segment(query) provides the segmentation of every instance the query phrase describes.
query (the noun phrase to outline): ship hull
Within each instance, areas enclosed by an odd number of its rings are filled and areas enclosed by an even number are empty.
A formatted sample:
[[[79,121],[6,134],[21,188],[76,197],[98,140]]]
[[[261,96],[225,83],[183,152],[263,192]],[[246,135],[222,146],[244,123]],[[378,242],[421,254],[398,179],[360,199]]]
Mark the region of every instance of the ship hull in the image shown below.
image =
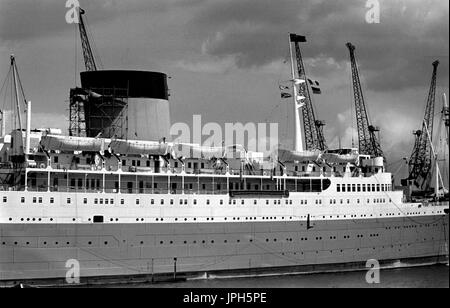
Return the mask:
[[[80,264],[80,283],[99,278],[107,280],[129,277],[167,277],[194,277],[206,274],[224,276],[274,274],[278,273],[356,270],[365,268],[367,260],[374,259],[386,266],[402,266],[446,262],[448,254],[448,215],[429,215],[431,216],[369,219],[316,220],[310,224],[305,221],[295,221],[183,223],[134,223],[112,224],[105,223],[73,224],[0,224],[0,284],[7,284],[33,280],[66,282],[65,278],[75,260]]]

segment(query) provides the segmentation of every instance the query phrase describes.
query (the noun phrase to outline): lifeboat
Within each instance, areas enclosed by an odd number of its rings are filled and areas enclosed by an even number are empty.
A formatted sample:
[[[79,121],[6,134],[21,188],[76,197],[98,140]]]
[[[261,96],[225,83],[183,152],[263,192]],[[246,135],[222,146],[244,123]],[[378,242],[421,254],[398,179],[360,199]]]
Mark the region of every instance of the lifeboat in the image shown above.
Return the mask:
[[[168,154],[171,150],[171,145],[167,143],[162,142],[150,141],[126,140],[122,140],[118,139],[119,140],[112,140],[109,146],[112,151],[119,154],[126,155],[164,155]]]
[[[57,151],[68,151],[73,152],[77,151],[92,152],[99,152],[104,150],[107,146],[110,141],[109,139],[98,138],[76,137],[72,136],[50,135],[46,135],[41,138],[40,143],[41,147],[48,151],[52,150]]]
[[[319,151],[300,151],[302,152],[296,151],[283,149],[279,149],[278,152],[278,160],[284,162],[294,162],[292,161],[301,162],[311,162],[319,160],[321,157],[321,152]]]
[[[359,154],[357,150],[355,149],[339,149],[335,150],[329,150],[325,151],[322,155],[322,157],[327,163],[332,164],[336,164],[349,163],[357,165],[359,162]]]

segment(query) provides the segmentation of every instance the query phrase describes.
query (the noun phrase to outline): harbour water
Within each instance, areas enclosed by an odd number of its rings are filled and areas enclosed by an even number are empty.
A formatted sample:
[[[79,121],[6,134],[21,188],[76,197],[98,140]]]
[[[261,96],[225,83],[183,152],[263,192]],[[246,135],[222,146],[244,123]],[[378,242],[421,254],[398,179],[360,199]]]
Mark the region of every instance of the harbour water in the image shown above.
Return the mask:
[[[196,280],[174,283],[146,284],[116,285],[113,287],[156,288],[259,288],[449,288],[449,267],[446,265],[431,265],[433,266],[394,269],[385,269],[380,271],[380,284],[368,284],[366,281],[366,271],[353,272],[333,273],[298,275],[273,276],[267,277],[214,279]]]

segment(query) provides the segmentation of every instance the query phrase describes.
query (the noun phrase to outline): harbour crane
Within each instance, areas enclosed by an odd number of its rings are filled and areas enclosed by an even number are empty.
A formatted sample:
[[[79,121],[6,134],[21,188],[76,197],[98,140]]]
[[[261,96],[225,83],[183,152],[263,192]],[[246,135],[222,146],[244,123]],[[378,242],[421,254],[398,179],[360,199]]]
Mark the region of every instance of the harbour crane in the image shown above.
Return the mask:
[[[81,40],[84,60],[86,71],[97,71],[97,67],[95,59],[90,43],[85,24],[83,17],[84,13],[85,15],[85,10],[80,7],[79,10],[79,23],[78,23]]]
[[[306,42],[306,38],[303,36],[295,34],[290,34],[290,46],[292,70],[292,75],[294,82],[294,94],[294,101],[296,121],[295,134],[296,132],[295,151],[301,151],[302,149],[301,138],[299,130],[300,126],[299,122],[298,109],[302,110],[304,133],[306,151],[318,150],[325,151],[327,147],[323,132],[324,121],[317,120],[312,101],[309,86],[307,79],[301,51],[299,43]],[[294,46],[296,63],[297,67],[297,72],[294,69],[294,61],[292,53],[292,46]],[[300,81],[296,84],[295,80]],[[297,73],[297,78],[294,74]]]
[[[351,43],[347,43],[346,45],[349,50],[350,54],[354,100],[359,144],[359,153],[372,156],[373,157],[385,157],[375,133],[379,132],[379,128],[370,124],[367,110],[363,94],[361,82],[360,80],[358,67],[355,55],[355,46]]]
[[[430,190],[433,161],[434,158],[432,144],[435,104],[435,100],[437,77],[437,69],[440,61],[435,61],[432,63],[433,69],[431,83],[427,100],[424,117],[422,123],[422,129],[413,132],[415,139],[415,144],[409,162],[409,175],[406,180],[413,183],[419,189],[426,192]]]

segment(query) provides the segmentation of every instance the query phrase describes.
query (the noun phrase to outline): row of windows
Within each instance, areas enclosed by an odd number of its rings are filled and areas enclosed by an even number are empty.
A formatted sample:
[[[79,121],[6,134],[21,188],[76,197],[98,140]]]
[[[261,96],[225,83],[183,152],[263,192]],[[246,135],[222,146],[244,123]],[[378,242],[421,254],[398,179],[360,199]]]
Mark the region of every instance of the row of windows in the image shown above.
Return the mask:
[[[107,205],[114,205],[114,198],[94,198],[94,204]],[[270,200],[266,200],[266,205],[270,205],[271,203],[275,205],[281,205],[281,200],[277,199],[270,202]],[[43,197],[33,197],[32,199],[33,203],[43,204]],[[373,203],[385,203],[387,199],[381,198],[377,199],[373,199]],[[179,199],[179,205],[188,205],[188,199]],[[229,205],[236,205],[238,200],[231,200],[231,198],[228,202]],[[293,205],[293,200],[285,200],[283,204],[289,205]],[[300,200],[298,204],[304,205],[308,205],[308,200]],[[322,199],[316,199],[315,202],[316,205],[322,205]],[[336,204],[336,199],[330,199],[328,204]],[[175,202],[173,198],[169,200],[169,205],[174,205]],[[51,196],[49,200],[50,204],[54,204],[54,198]],[[71,204],[72,200],[71,198],[67,198],[66,201],[67,204]],[[88,204],[88,198],[83,198],[83,204]],[[125,204],[125,200],[120,198],[120,204],[123,205]],[[136,205],[140,205],[140,198],[135,200]],[[160,199],[160,204],[163,205],[165,204],[165,199]],[[25,197],[21,197],[21,203],[25,203],[26,200]],[[155,205],[155,199],[151,199],[150,202],[151,205]],[[206,199],[206,205],[211,205],[210,199]],[[224,200],[222,199],[218,201],[220,205],[224,205]],[[193,204],[197,206],[197,199],[193,199]],[[241,205],[245,205],[245,200],[241,200],[240,203]],[[253,200],[253,204],[256,205],[258,204],[258,200]],[[3,202],[6,203],[7,201],[7,197],[3,197]],[[347,199],[345,203],[350,204],[350,199]],[[340,199],[340,204],[344,203],[343,199]],[[360,204],[360,199],[357,199],[357,204]],[[370,199],[367,199],[367,203],[370,204]],[[390,198],[388,202],[393,202]]]
[[[370,192],[391,191],[392,189],[392,185],[390,184],[337,184],[336,188],[337,192],[367,192],[365,191]]]
[[[131,166],[136,167],[141,167],[141,160],[131,160]],[[198,163],[187,162],[187,168],[192,169],[192,168],[197,169],[198,169]],[[174,168],[178,168],[180,166],[179,162],[176,161],[172,163]],[[150,167],[151,165],[151,164],[150,160],[146,160],[145,163],[146,167]],[[127,160],[122,160],[122,166],[127,166]],[[200,167],[201,169],[205,169],[205,163],[201,162],[203,163],[200,163]]]
[[[199,243],[203,244],[207,244],[209,242],[210,244],[214,244],[217,242],[214,240],[210,240],[208,241],[204,240],[200,241],[194,240],[190,243],[195,244]],[[171,245],[175,242],[171,240],[166,242],[162,241],[158,241],[160,245],[165,245],[163,244],[167,243]],[[308,237],[302,237],[299,241],[309,241]],[[323,237],[316,237],[314,240],[319,241],[323,240]],[[293,242],[293,238],[286,238],[286,242]],[[338,238],[335,236],[330,236],[329,239],[331,240],[335,240]],[[44,245],[50,245],[52,244],[45,241],[41,243]],[[59,241],[55,241],[53,245],[61,245]],[[229,243],[229,240],[226,239],[222,241],[225,244]],[[371,234],[370,237],[378,237],[378,234]],[[350,235],[346,235],[343,239],[350,239]],[[241,240],[240,239],[236,239],[235,242],[240,244]],[[272,238],[273,243],[279,240],[276,238]],[[249,242],[251,243],[255,240],[250,237]],[[267,237],[264,242],[268,242],[271,240]],[[25,242],[26,246],[30,245],[30,241]],[[92,246],[92,241],[88,241],[87,244]],[[108,241],[104,241],[103,244],[108,246]],[[187,239],[182,242],[184,244],[188,244]],[[1,245],[7,245],[7,242],[3,241]],[[18,245],[18,241],[14,241],[14,245]],[[144,245],[144,241],[140,241],[140,245]],[[358,238],[362,238],[362,235],[357,235]],[[65,242],[66,245],[70,245],[70,242]],[[64,242],[61,244],[64,245]]]

